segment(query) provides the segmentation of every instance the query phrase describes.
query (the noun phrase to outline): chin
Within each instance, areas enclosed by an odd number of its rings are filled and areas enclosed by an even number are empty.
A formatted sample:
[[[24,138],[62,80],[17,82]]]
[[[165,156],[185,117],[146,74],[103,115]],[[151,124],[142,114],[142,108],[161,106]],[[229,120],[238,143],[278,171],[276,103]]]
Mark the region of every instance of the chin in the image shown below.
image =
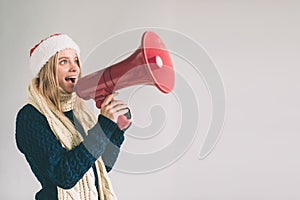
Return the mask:
[[[70,94],[70,93],[74,92],[74,88],[62,88],[65,92]]]
[[[72,89],[65,91],[68,93],[73,93],[74,91],[73,87]]]

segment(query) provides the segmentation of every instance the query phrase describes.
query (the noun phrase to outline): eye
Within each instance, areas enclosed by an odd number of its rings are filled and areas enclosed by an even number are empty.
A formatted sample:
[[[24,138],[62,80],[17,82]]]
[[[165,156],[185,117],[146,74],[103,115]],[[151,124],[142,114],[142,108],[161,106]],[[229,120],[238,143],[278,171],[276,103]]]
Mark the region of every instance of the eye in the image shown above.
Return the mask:
[[[77,57],[74,62],[79,66],[79,61]]]
[[[62,60],[58,63],[61,65],[63,65],[67,64],[67,60]]]

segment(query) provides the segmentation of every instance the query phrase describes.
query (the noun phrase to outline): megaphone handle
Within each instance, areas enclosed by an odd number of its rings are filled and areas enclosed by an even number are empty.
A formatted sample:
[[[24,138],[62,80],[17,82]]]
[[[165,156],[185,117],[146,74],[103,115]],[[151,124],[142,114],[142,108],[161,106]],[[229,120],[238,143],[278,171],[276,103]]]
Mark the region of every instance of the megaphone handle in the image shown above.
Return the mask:
[[[128,110],[128,112],[123,115],[129,120],[131,119],[131,112],[129,108],[127,108]]]
[[[123,131],[126,130],[131,124],[131,120],[130,122],[131,117],[131,113],[129,108],[128,107],[128,112],[126,114],[122,115],[119,116],[117,122],[117,124],[121,131],[122,129]]]

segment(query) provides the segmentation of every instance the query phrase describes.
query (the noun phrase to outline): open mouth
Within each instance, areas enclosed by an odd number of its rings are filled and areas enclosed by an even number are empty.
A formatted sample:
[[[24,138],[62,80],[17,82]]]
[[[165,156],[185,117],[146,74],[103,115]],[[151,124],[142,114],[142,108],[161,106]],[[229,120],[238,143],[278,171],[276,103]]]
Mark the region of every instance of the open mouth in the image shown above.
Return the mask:
[[[76,79],[76,77],[67,77],[64,79],[68,82],[75,83]]]

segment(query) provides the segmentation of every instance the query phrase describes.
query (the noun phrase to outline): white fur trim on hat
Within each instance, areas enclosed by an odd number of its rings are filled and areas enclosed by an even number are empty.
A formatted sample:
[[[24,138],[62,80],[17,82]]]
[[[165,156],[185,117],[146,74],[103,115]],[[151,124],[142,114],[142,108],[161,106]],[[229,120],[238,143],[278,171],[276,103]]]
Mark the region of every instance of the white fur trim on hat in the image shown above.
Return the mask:
[[[53,55],[62,50],[69,48],[73,49],[76,51],[78,58],[80,55],[80,50],[78,46],[70,37],[65,34],[55,34],[43,40],[33,48],[32,47],[30,58],[30,65],[32,72],[36,75],[38,74],[40,70]]]

